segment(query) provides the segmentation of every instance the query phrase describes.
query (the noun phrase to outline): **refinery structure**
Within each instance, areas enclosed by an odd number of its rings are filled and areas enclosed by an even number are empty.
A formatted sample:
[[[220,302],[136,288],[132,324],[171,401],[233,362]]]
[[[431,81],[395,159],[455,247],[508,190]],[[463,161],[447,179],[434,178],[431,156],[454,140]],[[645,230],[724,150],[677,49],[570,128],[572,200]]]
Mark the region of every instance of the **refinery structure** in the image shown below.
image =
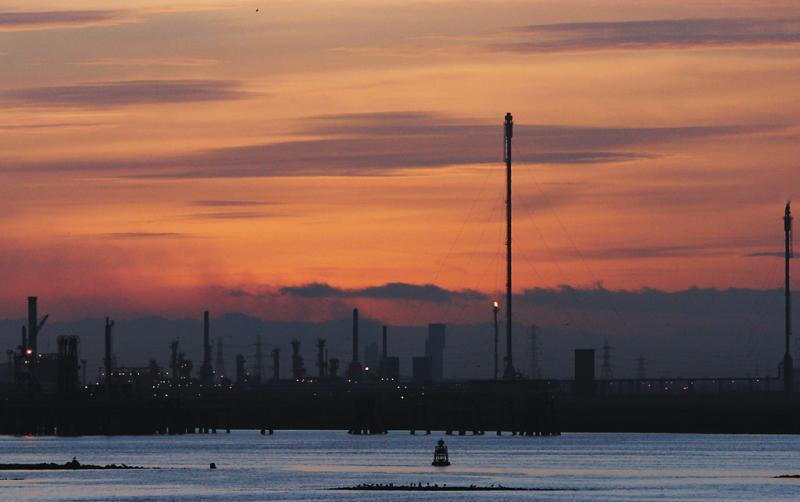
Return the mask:
[[[778,376],[724,375],[714,378],[646,379],[642,358],[638,378],[614,379],[610,365],[610,345],[604,344],[599,379],[595,370],[597,356],[593,348],[574,346],[574,378],[565,380],[543,379],[537,370],[535,326],[530,331],[532,354],[527,377],[514,366],[512,300],[512,153],[513,119],[509,112],[504,119],[504,157],[506,181],[506,296],[486,309],[493,315],[491,338],[493,379],[461,381],[446,379],[447,324],[429,323],[423,351],[404,363],[389,348],[401,344],[388,325],[381,326],[380,343],[360,344],[359,308],[352,308],[351,354],[333,354],[327,338],[317,338],[315,361],[306,364],[300,339],[293,339],[290,346],[271,345],[271,368],[265,369],[261,336],[256,332],[253,352],[236,354],[233,372],[225,371],[223,337],[215,336],[210,311],[202,311],[202,359],[196,362],[186,357],[179,339],[165,340],[162,349],[168,355],[166,368],[153,361],[138,367],[119,366],[114,351],[115,321],[105,317],[103,328],[103,359],[98,377],[86,377],[87,360],[80,358],[80,334],[58,335],[56,353],[42,353],[39,342],[46,333],[48,315],[40,317],[38,297],[27,297],[27,324],[21,327],[19,345],[7,350],[7,379],[0,387],[0,434],[137,434],[214,432],[218,429],[249,428],[272,433],[275,429],[296,428],[344,429],[354,434],[381,434],[397,429],[430,433],[431,429],[460,434],[508,433],[527,436],[556,435],[565,430],[618,430],[720,432],[800,432],[800,401],[794,392],[794,373],[791,348],[790,260],[792,256],[792,216],[789,202],[784,210],[785,264],[785,350]],[[281,368],[281,353],[291,354],[290,368]],[[498,353],[501,340],[506,353],[500,362]],[[498,314],[504,311],[502,340]],[[410,373],[401,375],[401,367],[411,367]]]

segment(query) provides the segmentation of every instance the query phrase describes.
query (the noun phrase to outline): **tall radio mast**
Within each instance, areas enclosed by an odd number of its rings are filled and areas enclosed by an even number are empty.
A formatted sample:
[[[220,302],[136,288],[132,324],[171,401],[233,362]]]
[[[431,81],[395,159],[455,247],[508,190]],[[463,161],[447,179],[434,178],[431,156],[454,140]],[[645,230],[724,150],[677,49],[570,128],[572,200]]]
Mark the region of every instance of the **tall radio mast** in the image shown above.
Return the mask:
[[[513,123],[513,118],[510,112],[505,115],[504,134],[505,139],[504,150],[504,154],[506,165],[506,241],[507,251],[506,255],[507,267],[506,301],[506,355],[504,375],[504,379],[514,379],[516,375],[513,365],[512,356],[512,218],[512,210],[511,175]]]

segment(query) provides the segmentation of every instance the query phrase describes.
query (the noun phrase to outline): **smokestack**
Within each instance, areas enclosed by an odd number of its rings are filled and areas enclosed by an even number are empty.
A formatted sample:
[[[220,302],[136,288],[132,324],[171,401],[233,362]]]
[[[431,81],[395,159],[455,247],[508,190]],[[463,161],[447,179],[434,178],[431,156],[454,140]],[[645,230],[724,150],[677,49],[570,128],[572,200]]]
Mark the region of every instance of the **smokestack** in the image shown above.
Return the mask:
[[[208,310],[204,311],[203,352],[203,362],[200,368],[200,380],[203,385],[213,385],[213,370],[211,366],[211,348],[209,334],[210,327],[209,312]]]
[[[352,351],[352,360],[349,369],[349,379],[356,380],[361,377],[362,370],[358,355],[358,308],[353,308],[353,320]]]
[[[210,365],[211,357],[211,350],[209,334],[210,325],[209,316],[209,311],[205,309],[204,314],[204,320],[203,345],[204,349],[203,356],[203,364],[207,366]]]
[[[106,317],[105,322],[105,351],[104,364],[106,384],[108,389],[110,390],[110,384],[112,368],[112,329],[114,325],[114,321]]]
[[[321,379],[325,377],[325,368],[326,366],[325,357],[326,353],[325,348],[326,339],[318,339],[317,343],[318,353],[318,359],[317,363],[318,367],[318,377]]]
[[[354,307],[353,312],[352,339],[352,359],[353,363],[359,363],[358,348],[358,309]]]
[[[383,324],[382,331],[382,344],[383,360],[387,359],[388,355],[387,338],[387,326]]]
[[[38,352],[37,339],[37,322],[38,318],[37,309],[37,297],[33,296],[29,296],[28,299],[28,343],[33,353],[33,360],[36,361]]]

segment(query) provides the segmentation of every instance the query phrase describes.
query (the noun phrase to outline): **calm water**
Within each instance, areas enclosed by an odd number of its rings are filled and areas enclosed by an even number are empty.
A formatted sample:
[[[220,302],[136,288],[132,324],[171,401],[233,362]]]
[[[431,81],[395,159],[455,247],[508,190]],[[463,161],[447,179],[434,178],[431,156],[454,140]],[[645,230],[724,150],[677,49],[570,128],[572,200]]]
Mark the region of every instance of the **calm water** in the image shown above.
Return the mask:
[[[350,436],[343,432],[299,431],[276,431],[275,436],[262,436],[252,431],[234,431],[230,434],[145,437],[28,438],[0,436],[0,462],[66,462],[76,455],[81,463],[122,463],[161,468],[157,470],[108,471],[0,472],[0,500],[349,500],[356,497],[377,500],[401,500],[413,497],[443,500],[508,500],[513,499],[564,500],[651,500],[667,498],[685,500],[800,500],[800,479],[772,479],[777,474],[800,474],[800,437],[642,434],[568,434],[554,438],[528,438],[505,436],[414,436],[394,431],[387,436]],[[501,485],[555,489],[551,491],[507,493],[431,493],[331,492],[326,488],[355,485],[363,482],[404,484],[421,482],[454,485]],[[432,448],[439,437],[444,437],[450,449],[452,466],[445,468],[431,468]],[[208,462],[216,462],[218,470],[209,470]]]

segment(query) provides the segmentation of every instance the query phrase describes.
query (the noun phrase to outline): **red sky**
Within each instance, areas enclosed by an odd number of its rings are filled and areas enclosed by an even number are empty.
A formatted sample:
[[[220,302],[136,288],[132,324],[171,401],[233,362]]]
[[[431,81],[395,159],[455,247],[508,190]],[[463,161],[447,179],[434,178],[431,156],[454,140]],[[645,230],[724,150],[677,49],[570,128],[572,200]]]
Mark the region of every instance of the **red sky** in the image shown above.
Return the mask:
[[[781,251],[783,204],[797,195],[800,111],[800,7],[789,1],[622,2],[566,1],[302,1],[238,2],[130,1],[111,11],[108,2],[77,0],[61,11],[46,2],[4,2],[0,9],[0,255],[0,316],[23,316],[25,295],[36,294],[62,319],[91,315],[193,315],[200,309],[239,310],[271,318],[326,318],[339,313],[319,298],[301,300],[281,293],[281,288],[319,282],[350,291],[388,283],[435,284],[448,290],[476,290],[491,296],[502,290],[503,193],[502,118],[508,110],[515,116],[515,288],[604,285],[608,289],[771,288],[780,286],[780,261],[771,256],[747,256]],[[361,302],[397,322],[428,322],[439,308],[386,299]],[[469,315],[457,303],[449,317]]]

